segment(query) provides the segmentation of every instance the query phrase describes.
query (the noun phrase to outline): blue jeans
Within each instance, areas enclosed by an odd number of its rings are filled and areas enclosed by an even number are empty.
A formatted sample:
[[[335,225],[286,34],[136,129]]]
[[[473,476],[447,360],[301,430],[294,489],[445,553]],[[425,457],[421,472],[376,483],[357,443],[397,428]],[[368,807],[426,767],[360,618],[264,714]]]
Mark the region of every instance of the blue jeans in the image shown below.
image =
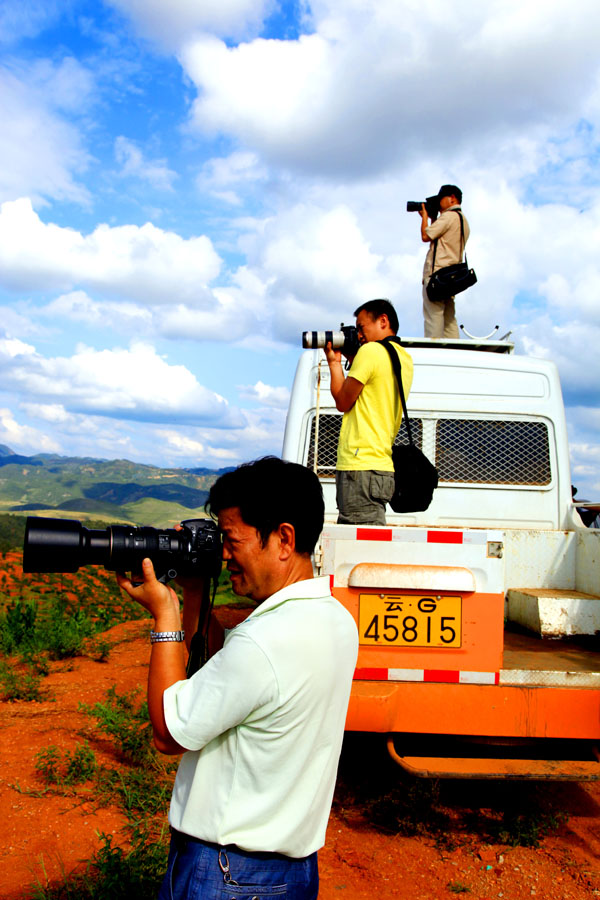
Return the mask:
[[[171,839],[167,871],[160,890],[158,900],[317,900],[319,887],[317,853],[305,858],[297,859],[273,853],[249,853],[234,847],[221,847],[173,831]]]

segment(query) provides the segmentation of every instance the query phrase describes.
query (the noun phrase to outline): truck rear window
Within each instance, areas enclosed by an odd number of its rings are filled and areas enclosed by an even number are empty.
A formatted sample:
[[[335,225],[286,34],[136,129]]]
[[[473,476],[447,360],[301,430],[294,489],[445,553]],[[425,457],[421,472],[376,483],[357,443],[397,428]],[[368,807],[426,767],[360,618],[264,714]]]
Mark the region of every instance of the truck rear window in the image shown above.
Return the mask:
[[[435,464],[438,470],[440,482],[455,483],[545,485],[551,482],[550,452],[547,424],[539,421],[442,418],[411,418],[413,439],[419,448],[423,449],[423,432],[425,427],[427,435],[425,452],[429,455],[435,441]],[[325,413],[319,416],[318,439],[318,474],[324,477],[335,475],[337,448],[342,415]],[[314,416],[311,423],[310,440],[306,464],[312,469],[314,464],[316,421]],[[394,443],[409,443],[404,421]]]
[[[550,483],[551,477],[548,432],[546,424],[542,422],[500,420],[441,419],[437,421],[435,463],[441,481],[471,483],[545,485]]]

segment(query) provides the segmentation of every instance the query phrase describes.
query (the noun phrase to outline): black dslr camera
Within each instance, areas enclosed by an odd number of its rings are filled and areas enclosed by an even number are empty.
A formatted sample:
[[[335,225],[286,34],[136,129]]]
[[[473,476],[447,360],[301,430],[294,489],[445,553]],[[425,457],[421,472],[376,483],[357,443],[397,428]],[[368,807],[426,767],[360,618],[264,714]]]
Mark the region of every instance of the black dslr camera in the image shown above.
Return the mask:
[[[344,326],[342,322],[338,331],[329,330],[321,331],[306,331],[302,333],[302,345],[304,349],[315,349],[320,348],[324,349],[328,343],[331,343],[333,350],[339,349],[347,359],[352,359],[357,353],[360,346],[358,336],[358,332],[355,326]]]
[[[171,529],[159,530],[149,526],[112,525],[103,530],[87,529],[77,520],[28,517],[26,523],[23,559],[23,572],[28,573],[51,572],[76,572],[81,565],[98,564],[111,571],[140,572],[142,560],[147,557],[152,560],[157,578],[164,583],[178,576],[203,576],[218,578],[222,562],[222,546],[220,532],[215,522],[210,519],[192,519],[181,522],[181,530]]]
[[[424,201],[414,202],[416,201],[407,201],[407,212],[421,212],[421,208],[424,202],[428,216],[433,221],[437,218],[440,212],[440,199],[438,195],[430,196]]]

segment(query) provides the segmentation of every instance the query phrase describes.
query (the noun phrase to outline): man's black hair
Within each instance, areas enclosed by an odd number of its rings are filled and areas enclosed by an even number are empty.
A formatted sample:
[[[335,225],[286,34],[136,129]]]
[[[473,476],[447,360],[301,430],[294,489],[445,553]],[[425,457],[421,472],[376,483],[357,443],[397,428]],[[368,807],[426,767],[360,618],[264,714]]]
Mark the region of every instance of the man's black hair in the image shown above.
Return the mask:
[[[455,185],[446,184],[448,185],[442,185],[438,193],[438,199],[445,197],[454,195],[457,199],[460,205],[462,202],[462,192],[460,188]]]
[[[393,306],[390,301],[384,298],[370,300],[364,303],[355,310],[354,315],[356,318],[362,310],[367,312],[374,321],[384,314],[387,315],[390,327],[394,334],[398,334],[399,322],[397,314]]]
[[[264,547],[270,535],[284,522],[292,524],[295,530],[296,552],[309,555],[313,550],[323,527],[324,517],[324,504],[322,488],[317,475],[307,467],[272,456],[268,456],[241,465],[234,470],[223,474],[211,487],[205,506],[206,511],[216,517],[222,510],[237,507],[244,523],[257,529]]]

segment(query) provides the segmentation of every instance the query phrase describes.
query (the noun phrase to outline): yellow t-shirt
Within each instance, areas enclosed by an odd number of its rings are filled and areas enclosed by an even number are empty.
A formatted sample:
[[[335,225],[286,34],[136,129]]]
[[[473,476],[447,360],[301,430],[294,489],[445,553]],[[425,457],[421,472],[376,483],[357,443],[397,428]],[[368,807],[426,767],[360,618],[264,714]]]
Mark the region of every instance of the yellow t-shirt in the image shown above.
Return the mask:
[[[377,342],[369,342],[361,346],[348,373],[348,377],[353,377],[364,385],[352,409],[344,414],[341,427],[337,455],[337,470],[368,470],[393,471],[391,447],[401,423],[402,408],[395,376],[387,349]],[[400,359],[405,398],[408,398],[413,378],[413,361],[405,349],[396,344],[392,344]]]

